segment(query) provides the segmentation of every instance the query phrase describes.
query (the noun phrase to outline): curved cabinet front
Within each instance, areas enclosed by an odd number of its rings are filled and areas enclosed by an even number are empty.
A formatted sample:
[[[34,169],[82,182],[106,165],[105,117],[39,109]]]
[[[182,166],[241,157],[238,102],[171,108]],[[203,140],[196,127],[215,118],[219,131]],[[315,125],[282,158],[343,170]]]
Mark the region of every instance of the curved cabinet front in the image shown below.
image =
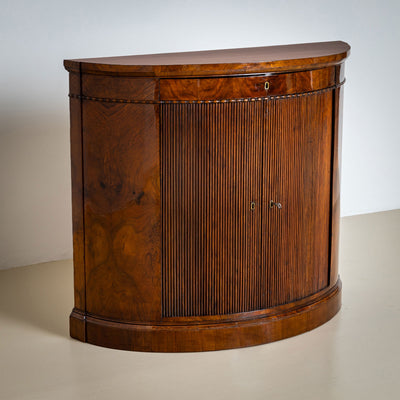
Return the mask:
[[[330,319],[340,308],[340,281],[337,276],[337,261],[340,125],[340,87],[343,82],[341,71],[343,57],[332,65],[322,55],[316,64],[315,58],[304,70],[267,71],[263,74],[238,76],[221,62],[221,76],[209,77],[161,76],[121,76],[117,66],[110,64],[108,72],[91,73],[90,60],[70,61],[65,63],[70,72],[71,139],[73,206],[75,307],[70,318],[71,336],[83,341],[113,348],[148,351],[203,351],[255,345],[281,339],[310,330]]]

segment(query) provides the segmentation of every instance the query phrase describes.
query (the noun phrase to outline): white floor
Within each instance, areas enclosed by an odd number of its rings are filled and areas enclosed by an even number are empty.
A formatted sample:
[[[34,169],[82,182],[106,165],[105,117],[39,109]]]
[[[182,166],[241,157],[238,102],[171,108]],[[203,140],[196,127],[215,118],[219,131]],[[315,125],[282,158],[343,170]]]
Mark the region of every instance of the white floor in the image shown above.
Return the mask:
[[[243,349],[201,353],[165,354],[129,352],[106,349],[82,343],[68,337],[68,316],[72,308],[72,261],[61,261],[0,271],[0,400],[53,399],[177,399],[341,399],[400,399],[400,289],[400,210],[345,218],[342,221],[340,263],[340,272],[343,284],[343,308],[333,320],[309,333],[271,344]]]

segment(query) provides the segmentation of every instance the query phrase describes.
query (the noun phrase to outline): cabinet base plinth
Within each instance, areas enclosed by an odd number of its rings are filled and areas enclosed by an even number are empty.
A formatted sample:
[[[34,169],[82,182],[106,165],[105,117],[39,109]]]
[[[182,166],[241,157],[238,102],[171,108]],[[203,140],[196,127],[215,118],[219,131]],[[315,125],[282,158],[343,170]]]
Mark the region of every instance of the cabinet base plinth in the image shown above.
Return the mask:
[[[209,351],[245,347],[263,344],[283,339],[300,334],[313,329],[323,324],[332,318],[339,310],[341,306],[341,283],[340,278],[335,285],[320,296],[311,296],[310,301],[306,302],[304,300],[281,312],[275,313],[270,313],[266,316],[249,319],[239,319],[223,323],[219,322],[203,324],[170,324],[163,323],[156,325],[134,324],[110,321],[92,316],[85,316],[77,310],[73,310],[70,317],[70,333],[73,338],[100,346],[123,350],[157,352],[184,352]]]

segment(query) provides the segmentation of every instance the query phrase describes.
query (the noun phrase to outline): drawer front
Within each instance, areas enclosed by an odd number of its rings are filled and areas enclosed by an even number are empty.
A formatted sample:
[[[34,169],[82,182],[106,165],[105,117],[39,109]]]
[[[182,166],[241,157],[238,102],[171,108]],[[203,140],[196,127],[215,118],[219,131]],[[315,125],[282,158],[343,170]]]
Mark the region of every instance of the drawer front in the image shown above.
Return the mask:
[[[160,100],[165,101],[181,101],[222,100],[252,98],[280,95],[285,95],[308,92],[323,89],[335,85],[335,70],[333,66],[328,68],[290,73],[274,74],[260,76],[213,78],[181,79],[160,79]]]

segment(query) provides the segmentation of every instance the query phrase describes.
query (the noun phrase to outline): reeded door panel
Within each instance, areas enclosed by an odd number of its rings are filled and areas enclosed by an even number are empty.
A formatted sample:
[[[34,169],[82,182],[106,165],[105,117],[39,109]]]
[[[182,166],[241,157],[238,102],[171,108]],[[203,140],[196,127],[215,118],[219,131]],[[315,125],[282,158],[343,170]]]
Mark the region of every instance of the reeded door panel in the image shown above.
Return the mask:
[[[299,300],[328,286],[329,261],[331,144],[332,140],[332,91],[301,96],[281,97],[252,101],[217,103],[166,103],[161,105],[162,191],[162,226],[163,238],[162,265],[162,308],[164,317],[184,317],[229,314],[263,309]]]
[[[265,272],[261,268],[260,236],[261,222],[261,194],[263,102],[253,102],[165,104],[161,104],[163,237],[163,316],[167,317],[229,314],[262,308],[265,302]]]
[[[319,291],[328,285],[329,261],[330,215],[330,181],[332,134],[332,91],[296,97],[271,99],[265,102],[265,125],[263,145],[264,160],[262,181],[264,205],[262,227],[262,267],[266,272],[267,301],[266,308],[300,299]],[[277,203],[282,205],[278,209]]]

